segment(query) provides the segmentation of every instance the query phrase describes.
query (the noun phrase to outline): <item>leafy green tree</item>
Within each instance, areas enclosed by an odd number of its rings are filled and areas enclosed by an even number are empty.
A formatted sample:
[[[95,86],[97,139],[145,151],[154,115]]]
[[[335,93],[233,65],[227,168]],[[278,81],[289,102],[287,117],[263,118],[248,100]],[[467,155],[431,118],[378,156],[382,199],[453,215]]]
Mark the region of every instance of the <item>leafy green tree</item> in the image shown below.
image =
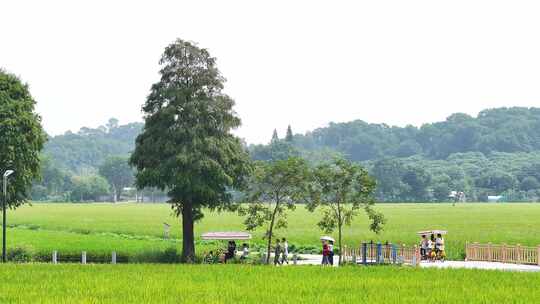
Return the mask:
[[[47,199],[48,191],[48,190],[45,186],[38,184],[36,184],[32,186],[31,195],[32,200],[37,201],[43,201]]]
[[[403,176],[403,182],[408,185],[408,190],[406,195],[409,201],[425,201],[429,199],[428,194],[428,188],[431,184],[432,178],[431,174],[426,170],[421,167],[411,166],[406,168],[405,172]]]
[[[195,255],[194,232],[194,222],[203,217],[202,209],[206,207],[212,209],[229,207],[232,203],[230,189],[241,187],[250,168],[248,155],[239,139],[231,134],[232,129],[237,128],[241,122],[233,110],[234,102],[231,98],[222,92],[225,80],[216,66],[216,59],[210,56],[209,52],[192,43],[179,39],[167,46],[161,59],[160,81],[154,84],[143,108],[145,115],[145,126],[141,134],[137,137],[135,150],[131,156],[130,163],[137,168],[136,181],[138,188],[156,187],[162,190],[168,189],[169,202],[177,216],[182,216],[182,260],[188,262],[193,261]]]
[[[517,181],[514,176],[509,173],[505,172],[501,170],[492,170],[483,174],[476,182],[478,186],[496,191],[497,195],[501,193],[514,188],[517,183]]]
[[[526,191],[535,190],[540,189],[540,183],[535,177],[531,176],[527,176],[521,181],[520,185],[520,189]]]
[[[403,183],[402,178],[405,172],[405,168],[401,161],[394,159],[383,159],[375,163],[371,171],[372,175],[377,179],[377,197],[382,200],[391,201],[397,201],[401,199],[402,195],[407,189],[406,185]]]
[[[69,131],[64,134],[51,137],[44,147],[44,154],[48,157],[61,169],[68,170],[74,174],[83,174],[88,171],[92,172],[96,171],[106,158],[117,155],[129,155],[134,149],[136,137],[140,134],[144,124],[139,122],[131,123],[124,125],[118,125],[118,119],[111,118],[105,126],[101,126],[97,128],[81,128],[78,132],[74,133]]]
[[[255,167],[252,175],[249,180],[245,198],[248,205],[247,209],[241,209],[241,214],[247,215],[244,224],[249,231],[265,225],[265,236],[267,239],[267,258],[266,263],[268,263],[270,256],[272,239],[274,235],[274,229],[285,228],[287,224],[286,211],[295,209],[295,204],[307,201],[309,178],[309,168],[303,159],[293,157],[285,160],[279,160],[272,162],[259,162]]]
[[[293,142],[293,134],[292,129],[290,125],[288,125],[286,133],[285,141],[291,143]]]
[[[128,162],[130,158],[119,156],[113,156],[106,159],[104,163],[99,167],[99,174],[106,178],[108,182],[111,186],[113,194],[114,202],[120,200],[123,188],[132,185],[134,180],[134,173]]]
[[[278,136],[277,131],[278,130],[274,129],[271,140],[271,144],[279,141],[279,137]]]
[[[280,140],[276,140],[267,145],[255,145],[250,147],[250,154],[253,160],[258,161],[270,161],[283,160],[287,159],[291,157],[296,157],[300,156],[300,152],[290,143],[286,141]]]
[[[99,175],[95,174],[90,174],[92,175],[76,176],[72,177],[72,182],[71,201],[87,201],[91,200],[95,201],[99,199],[99,197],[104,195],[109,192],[109,186],[106,179]]]
[[[41,179],[35,180],[32,186],[32,200],[45,200],[51,197],[57,201],[59,194],[63,197],[64,192],[69,190],[68,187],[70,183],[67,181],[71,178],[69,172],[66,171],[58,166],[49,156],[42,154],[41,156]]]
[[[310,192],[312,198],[307,206],[309,210],[313,212],[319,206],[323,208],[323,216],[318,225],[325,233],[330,233],[337,229],[338,231],[339,263],[341,263],[343,250],[342,246],[343,226],[347,225],[351,225],[353,219],[358,213],[359,209],[363,208],[371,222],[370,229],[377,233],[381,231],[385,221],[384,216],[372,208],[375,202],[372,197],[376,184],[375,180],[369,176],[366,170],[360,166],[343,159],[336,159],[332,164],[324,164],[317,166],[313,173],[313,181]]]
[[[7,170],[12,170],[16,172],[9,178],[8,197],[8,208],[15,208],[25,203],[31,195],[31,184],[40,177],[40,153],[46,140],[46,135],[42,129],[40,116],[34,112],[35,102],[29,92],[28,86],[22,83],[19,78],[0,69],[0,176]]]
[[[271,159],[269,159],[273,161],[280,160],[285,160],[292,157],[298,157],[300,154],[292,144],[288,142],[280,140],[280,141],[273,142],[270,146],[270,153]]]
[[[115,118],[110,118],[106,126],[109,132],[118,128],[119,124],[119,120]]]
[[[448,197],[450,193],[450,190],[447,183],[438,183],[440,184],[436,184],[433,188],[433,195],[436,200],[440,202],[443,202],[448,200]]]

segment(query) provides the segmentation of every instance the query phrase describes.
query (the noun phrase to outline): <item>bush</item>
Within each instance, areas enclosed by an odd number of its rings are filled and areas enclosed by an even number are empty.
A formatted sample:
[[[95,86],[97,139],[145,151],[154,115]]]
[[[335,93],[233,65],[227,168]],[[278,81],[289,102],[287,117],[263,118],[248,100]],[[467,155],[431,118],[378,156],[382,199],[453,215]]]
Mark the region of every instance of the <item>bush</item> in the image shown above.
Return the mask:
[[[163,251],[146,251],[129,258],[129,262],[142,263],[178,263],[182,260],[176,249],[171,247],[166,249]]]
[[[9,248],[7,251],[7,256],[6,256],[8,261],[19,263],[24,262],[29,262],[33,260],[34,252],[33,254],[33,249],[29,247],[17,247],[13,248]]]

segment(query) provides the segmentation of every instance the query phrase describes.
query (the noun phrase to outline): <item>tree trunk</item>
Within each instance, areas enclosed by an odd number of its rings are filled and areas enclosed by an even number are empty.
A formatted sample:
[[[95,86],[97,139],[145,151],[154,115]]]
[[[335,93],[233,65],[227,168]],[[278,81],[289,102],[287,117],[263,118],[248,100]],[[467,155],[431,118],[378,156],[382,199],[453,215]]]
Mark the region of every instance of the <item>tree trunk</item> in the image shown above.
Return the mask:
[[[277,200],[277,202],[271,218],[271,221],[270,226],[268,230],[268,238],[267,251],[266,264],[269,264],[270,262],[271,244],[273,232],[274,222],[275,224],[275,218],[278,208],[279,204],[279,200]]]
[[[121,186],[119,190],[116,186],[115,188],[115,193],[116,197],[115,202],[116,202],[120,201],[121,197],[122,187],[121,189]]]
[[[117,201],[117,193],[116,186],[114,185],[112,186],[113,190],[113,203],[116,203]]]
[[[342,259],[342,252],[343,254],[342,245],[342,222],[341,207],[339,201],[338,203],[338,240],[339,252],[338,265],[341,265]]]
[[[182,226],[183,240],[182,257],[182,261],[188,263],[193,263],[195,255],[194,234],[194,228],[193,211],[192,202],[184,202],[182,210]]]
[[[339,251],[339,256],[338,265],[341,265],[342,259],[342,251],[343,253],[342,246],[342,225],[341,220],[338,220],[338,233]]]

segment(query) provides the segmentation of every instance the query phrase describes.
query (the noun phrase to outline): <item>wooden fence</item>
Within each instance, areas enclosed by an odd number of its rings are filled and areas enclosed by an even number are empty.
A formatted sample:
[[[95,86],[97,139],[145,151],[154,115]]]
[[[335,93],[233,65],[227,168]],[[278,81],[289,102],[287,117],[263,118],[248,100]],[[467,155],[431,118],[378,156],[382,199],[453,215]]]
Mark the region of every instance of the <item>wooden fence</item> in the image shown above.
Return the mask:
[[[482,261],[493,262],[512,263],[519,264],[540,265],[540,245],[536,247],[530,247],[518,245],[508,245],[504,244],[500,245],[488,243],[489,244],[467,243],[466,246],[466,261]]]
[[[420,261],[420,252],[418,246],[411,246],[391,244],[387,243],[385,244],[369,242],[371,243],[364,242],[357,248],[349,248],[345,246],[342,255],[344,263],[365,264],[400,264],[404,263],[414,265],[418,265]]]

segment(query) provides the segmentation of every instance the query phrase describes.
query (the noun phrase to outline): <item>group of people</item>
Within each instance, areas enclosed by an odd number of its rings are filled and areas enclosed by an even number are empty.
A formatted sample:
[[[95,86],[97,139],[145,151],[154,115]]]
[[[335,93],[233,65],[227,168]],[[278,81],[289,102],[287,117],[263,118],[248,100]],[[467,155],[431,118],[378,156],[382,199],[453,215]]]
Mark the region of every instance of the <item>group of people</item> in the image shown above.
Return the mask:
[[[322,264],[324,266],[332,266],[334,263],[334,242],[331,240],[323,240],[322,243],[323,250],[322,253],[323,253]]]
[[[442,261],[445,257],[445,246],[444,239],[441,234],[431,234],[429,238],[425,234],[421,236],[422,238],[420,246],[421,259],[426,260],[430,260],[432,261],[437,259]]]
[[[235,259],[237,252],[237,245],[235,241],[229,241],[227,247],[226,251],[218,250],[217,255],[212,251],[205,255],[204,262],[209,264],[212,263],[222,262],[225,263],[231,259]],[[247,243],[242,243],[242,252],[239,260],[243,261],[247,259],[249,255],[249,247]]]
[[[276,238],[276,244],[274,250],[274,265],[281,265],[285,263],[289,264],[288,257],[289,250],[289,246],[287,241],[286,238],[282,238],[280,241],[279,237],[277,240]]]

